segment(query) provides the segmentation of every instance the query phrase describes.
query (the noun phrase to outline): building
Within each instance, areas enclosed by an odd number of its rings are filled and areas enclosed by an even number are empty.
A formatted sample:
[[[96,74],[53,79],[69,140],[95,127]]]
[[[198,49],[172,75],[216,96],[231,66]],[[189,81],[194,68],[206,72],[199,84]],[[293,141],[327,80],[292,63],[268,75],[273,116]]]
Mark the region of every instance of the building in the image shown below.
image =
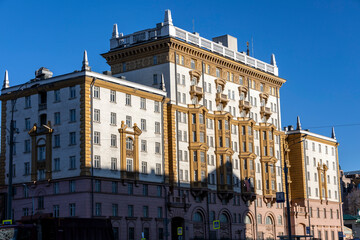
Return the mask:
[[[91,71],[85,52],[81,71],[53,77],[51,71],[43,67],[37,71],[35,79],[19,86],[10,87],[7,74],[1,91],[2,109],[2,126],[8,126],[13,112],[17,130],[13,170],[14,193],[13,214],[15,219],[38,213],[52,213],[56,217],[74,216],[81,217],[112,217],[115,236],[120,239],[139,239],[143,232],[146,239],[175,239],[181,227],[184,239],[274,239],[286,231],[283,203],[276,203],[276,192],[283,191],[284,148],[289,139],[298,138],[297,132],[281,131],[280,88],[285,80],[279,77],[275,57],[271,55],[271,64],[263,62],[237,50],[237,38],[226,35],[209,40],[174,26],[172,21],[171,12],[167,9],[163,22],[152,28],[126,35],[118,33],[117,25],[114,25],[109,52],[102,54],[111,68],[111,72],[98,73]],[[0,183],[7,184],[9,146],[5,143],[9,133],[2,127]],[[336,202],[336,184],[329,187],[333,195],[320,194],[322,204]],[[308,195],[295,195],[295,184],[292,182],[292,201],[302,208]],[[337,149],[336,140],[309,133],[315,139]],[[303,155],[295,150],[285,157],[295,166],[292,159],[301,159]],[[213,220],[220,220],[220,230],[213,229]],[[293,218],[295,224],[305,221]],[[337,158],[328,159],[337,164]],[[290,176],[294,183],[296,177]]]
[[[289,149],[288,156],[290,166],[290,178],[291,182],[290,186],[291,196],[291,219],[293,232],[297,235],[306,235],[306,226],[311,234],[318,239],[336,239],[339,232],[343,232],[341,191],[340,182],[340,172],[338,158],[338,143],[336,139],[334,129],[331,137],[327,137],[313,133],[306,129],[302,129],[299,117],[296,130],[291,126],[285,128],[287,139],[285,148]]]

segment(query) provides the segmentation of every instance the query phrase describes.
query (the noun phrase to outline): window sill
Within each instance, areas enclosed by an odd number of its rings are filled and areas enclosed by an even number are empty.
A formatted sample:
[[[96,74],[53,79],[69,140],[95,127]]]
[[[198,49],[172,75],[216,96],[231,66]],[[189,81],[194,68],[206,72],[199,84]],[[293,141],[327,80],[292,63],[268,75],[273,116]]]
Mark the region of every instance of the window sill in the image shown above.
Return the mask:
[[[72,143],[74,144],[70,144],[67,146],[76,146],[76,143]]]
[[[117,126],[117,124],[110,124],[110,126]]]
[[[62,101],[55,101],[52,103],[60,103]]]
[[[27,107],[24,107],[24,109],[31,109],[31,106]]]
[[[55,146],[52,148],[56,149],[61,147],[60,146]]]
[[[67,100],[71,100],[76,99],[76,97],[71,97]]]
[[[70,168],[67,170],[76,170],[76,168]]]
[[[76,123],[76,121],[70,121],[67,123]]]

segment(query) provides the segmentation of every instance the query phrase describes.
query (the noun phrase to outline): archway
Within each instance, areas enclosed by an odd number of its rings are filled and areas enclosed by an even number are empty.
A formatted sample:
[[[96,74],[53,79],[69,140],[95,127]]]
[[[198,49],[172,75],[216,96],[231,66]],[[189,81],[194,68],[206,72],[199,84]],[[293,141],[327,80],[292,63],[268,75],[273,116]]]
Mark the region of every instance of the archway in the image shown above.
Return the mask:
[[[193,215],[192,219],[193,225],[193,239],[196,240],[204,240],[206,236],[205,229],[205,223],[204,218],[205,220],[203,213],[199,211],[196,211]]]
[[[275,226],[275,220],[273,216],[271,215],[267,215],[265,219],[266,230],[265,239],[268,240],[272,240],[276,239]]]
[[[228,213],[227,212],[223,212],[219,214],[220,226],[220,239],[223,240],[230,240],[231,238],[231,219]]]
[[[181,227],[182,229],[182,239],[186,239],[185,236],[185,223],[184,218],[178,217],[173,217],[171,221],[171,232],[172,240],[177,240],[179,239],[178,234],[178,228]]]
[[[244,237],[245,238],[243,239],[250,240],[254,239],[254,221],[251,215],[249,213],[244,216],[244,220],[243,221],[245,225]]]

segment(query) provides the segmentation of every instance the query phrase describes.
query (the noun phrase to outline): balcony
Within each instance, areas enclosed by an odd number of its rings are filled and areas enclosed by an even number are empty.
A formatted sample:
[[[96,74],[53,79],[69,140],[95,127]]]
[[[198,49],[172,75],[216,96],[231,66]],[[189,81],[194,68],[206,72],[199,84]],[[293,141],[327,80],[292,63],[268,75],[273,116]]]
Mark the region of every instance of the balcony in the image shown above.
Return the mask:
[[[38,109],[39,111],[42,110],[46,110],[47,108],[47,103],[39,103]]]
[[[201,87],[194,85],[192,85],[190,89],[190,93],[191,97],[192,98],[196,96],[198,99],[199,102],[202,99],[203,95],[203,89]]]
[[[240,112],[243,111],[245,111],[247,113],[251,110],[251,106],[249,101],[241,100],[239,100],[239,106]]]
[[[261,106],[260,113],[262,118],[263,117],[265,116],[267,120],[268,119],[269,119],[272,114],[272,112],[270,108],[269,107]]]
[[[225,107],[229,101],[228,96],[226,94],[220,93],[216,93],[216,101],[217,105],[220,104],[224,105],[222,106]]]

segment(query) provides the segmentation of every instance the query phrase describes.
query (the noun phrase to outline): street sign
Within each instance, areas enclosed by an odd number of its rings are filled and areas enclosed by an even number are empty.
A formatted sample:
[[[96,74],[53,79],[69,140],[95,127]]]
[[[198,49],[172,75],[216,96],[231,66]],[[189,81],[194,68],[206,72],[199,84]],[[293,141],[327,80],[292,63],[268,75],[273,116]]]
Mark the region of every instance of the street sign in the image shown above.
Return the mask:
[[[310,227],[307,226],[306,229],[306,234],[310,234]]]
[[[2,223],[4,225],[11,225],[12,224],[12,220],[11,219],[9,220],[3,220]]]
[[[220,221],[218,220],[214,220],[213,223],[213,228],[216,229],[220,229]]]
[[[279,203],[284,203],[285,201],[285,197],[284,192],[276,192],[276,202]]]
[[[183,236],[183,228],[182,227],[178,227],[177,230],[177,235],[181,236],[182,234]]]

